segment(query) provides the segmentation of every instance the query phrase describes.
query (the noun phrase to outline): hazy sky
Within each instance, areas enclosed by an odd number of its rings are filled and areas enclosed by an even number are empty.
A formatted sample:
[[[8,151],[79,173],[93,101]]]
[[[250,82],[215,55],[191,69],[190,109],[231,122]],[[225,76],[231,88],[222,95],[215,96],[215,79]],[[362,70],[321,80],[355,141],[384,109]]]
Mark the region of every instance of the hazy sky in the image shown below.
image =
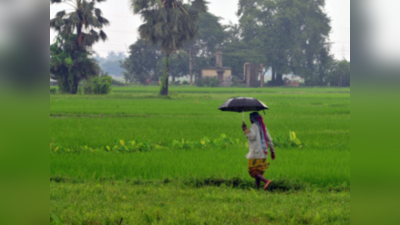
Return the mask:
[[[99,4],[98,7],[103,11],[104,17],[110,20],[110,25],[103,30],[107,33],[109,39],[105,42],[98,43],[92,47],[99,55],[106,56],[111,51],[122,52],[127,53],[128,47],[136,41],[138,37],[137,28],[141,25],[141,20],[139,16],[134,16],[129,6],[130,0],[108,0],[107,2]],[[326,11],[331,20],[332,31],[329,39],[333,43],[331,52],[335,55],[335,58],[340,59],[345,58],[350,61],[350,0],[326,0]],[[209,0],[209,11],[217,16],[223,18],[222,23],[227,24],[231,22],[238,23],[238,19],[235,14],[237,10],[238,0]],[[71,7],[65,4],[55,4],[50,6],[50,18],[53,18],[58,11],[66,9],[71,9]],[[50,43],[52,43],[55,37],[54,32],[50,29]]]

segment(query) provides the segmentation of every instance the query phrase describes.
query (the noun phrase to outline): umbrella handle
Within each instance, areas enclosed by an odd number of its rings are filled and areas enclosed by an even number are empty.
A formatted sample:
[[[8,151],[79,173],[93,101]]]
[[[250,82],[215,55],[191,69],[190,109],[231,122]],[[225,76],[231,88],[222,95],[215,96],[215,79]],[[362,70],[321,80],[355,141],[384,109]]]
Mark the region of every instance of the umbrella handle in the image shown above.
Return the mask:
[[[242,118],[242,122],[244,122],[244,111],[242,111],[242,116],[243,114]]]

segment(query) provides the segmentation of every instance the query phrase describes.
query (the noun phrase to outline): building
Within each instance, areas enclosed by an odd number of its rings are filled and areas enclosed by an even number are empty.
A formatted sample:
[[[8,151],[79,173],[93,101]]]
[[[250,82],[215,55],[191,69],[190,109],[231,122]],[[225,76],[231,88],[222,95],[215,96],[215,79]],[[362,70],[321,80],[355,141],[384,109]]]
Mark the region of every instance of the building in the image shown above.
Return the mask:
[[[259,84],[262,88],[263,87],[264,79],[263,75],[260,76],[260,82],[258,79],[260,73],[262,73],[263,65],[264,64],[260,64],[260,66],[256,64],[245,63],[244,66],[244,79],[239,82],[244,83],[245,83],[247,87],[258,87]]]
[[[219,86],[223,86],[228,87],[232,84],[232,71],[230,67],[223,67],[223,63],[222,52],[217,52],[216,55],[216,63],[215,67],[207,67],[202,69],[201,74],[201,78],[211,77],[209,78],[217,77],[219,81]]]
[[[58,82],[56,82],[58,81],[50,78],[50,86],[56,86]]]

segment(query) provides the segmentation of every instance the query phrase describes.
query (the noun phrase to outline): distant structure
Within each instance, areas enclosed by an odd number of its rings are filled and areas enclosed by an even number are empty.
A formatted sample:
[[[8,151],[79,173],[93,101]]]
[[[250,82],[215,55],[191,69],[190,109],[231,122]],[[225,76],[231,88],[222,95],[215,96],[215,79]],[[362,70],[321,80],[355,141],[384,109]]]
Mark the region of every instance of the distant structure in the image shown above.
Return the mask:
[[[219,81],[219,86],[223,86],[228,87],[232,84],[232,71],[230,67],[223,67],[223,61],[222,52],[218,51],[216,54],[216,62],[215,67],[207,67],[201,70],[201,76],[203,79],[207,77],[214,78],[212,77],[217,77]]]
[[[50,86],[56,86],[58,82],[56,82],[58,81],[50,78]]]
[[[287,76],[284,80],[286,86],[300,87],[299,86],[299,80],[290,80]]]
[[[263,68],[263,64],[258,65],[256,64],[245,63],[244,66],[244,76],[243,80],[240,81],[240,83],[245,83],[247,87],[258,87],[259,84],[262,88],[264,84]],[[258,80],[258,78],[260,75],[260,80]]]

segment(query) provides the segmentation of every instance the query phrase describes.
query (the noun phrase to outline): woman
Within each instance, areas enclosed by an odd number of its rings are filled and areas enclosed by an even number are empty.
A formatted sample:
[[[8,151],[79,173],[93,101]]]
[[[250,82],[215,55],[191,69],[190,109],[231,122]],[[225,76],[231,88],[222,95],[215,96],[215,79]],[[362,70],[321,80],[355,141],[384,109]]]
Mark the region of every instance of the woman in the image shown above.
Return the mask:
[[[266,170],[270,165],[267,160],[268,150],[268,146],[270,147],[272,160],[275,160],[275,151],[273,143],[271,138],[260,114],[256,112],[250,114],[250,120],[252,124],[249,130],[243,121],[242,127],[245,135],[248,140],[249,148],[249,152],[245,157],[249,159],[248,163],[249,167],[249,173],[255,180],[256,188],[258,189],[260,185],[260,181],[263,181],[265,183],[264,190],[266,190],[271,181],[266,179],[263,175]]]

